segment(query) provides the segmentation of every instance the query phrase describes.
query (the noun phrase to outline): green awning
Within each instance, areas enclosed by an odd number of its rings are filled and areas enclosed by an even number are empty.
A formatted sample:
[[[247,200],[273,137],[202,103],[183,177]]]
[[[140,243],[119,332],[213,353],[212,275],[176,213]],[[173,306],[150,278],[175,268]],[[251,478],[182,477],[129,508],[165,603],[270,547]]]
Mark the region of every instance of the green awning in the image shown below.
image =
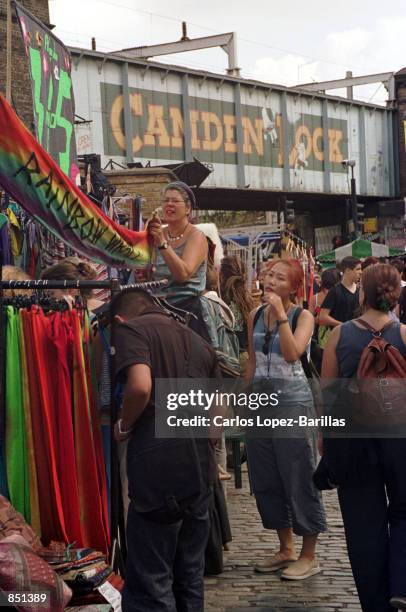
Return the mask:
[[[331,267],[348,255],[363,259],[370,256],[380,257],[384,257],[400,255],[404,255],[406,253],[400,249],[392,248],[382,244],[376,243],[363,239],[357,239],[350,243],[336,249],[317,256],[317,261],[324,267]]]

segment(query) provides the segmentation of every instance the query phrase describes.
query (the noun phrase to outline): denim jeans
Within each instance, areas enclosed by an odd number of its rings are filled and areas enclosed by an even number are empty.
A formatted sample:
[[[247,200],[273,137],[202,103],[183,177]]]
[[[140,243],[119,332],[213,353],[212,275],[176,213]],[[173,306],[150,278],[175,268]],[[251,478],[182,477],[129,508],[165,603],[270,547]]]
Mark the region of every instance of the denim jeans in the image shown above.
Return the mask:
[[[153,522],[134,510],[133,504],[130,502],[127,524],[127,537],[128,555],[122,605],[123,612],[204,612],[204,585],[203,581],[204,563],[204,555],[210,527],[208,510],[211,493],[196,504],[191,513],[185,518],[175,524],[165,524]]]

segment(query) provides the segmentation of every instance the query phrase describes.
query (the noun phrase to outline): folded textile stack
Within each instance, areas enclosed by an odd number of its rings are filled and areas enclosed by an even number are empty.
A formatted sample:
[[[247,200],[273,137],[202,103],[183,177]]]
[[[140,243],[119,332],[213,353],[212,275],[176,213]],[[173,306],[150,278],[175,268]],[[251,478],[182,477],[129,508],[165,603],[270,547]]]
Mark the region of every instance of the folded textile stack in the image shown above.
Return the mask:
[[[105,554],[90,548],[73,549],[62,542],[51,541],[46,549],[31,527],[15,509],[6,498],[0,495],[0,597],[2,591],[49,592],[49,599],[45,605],[41,603],[35,608],[31,603],[28,607],[18,606],[22,612],[58,612],[64,610],[67,604],[76,605],[106,604],[106,600],[119,596],[124,584],[122,578],[114,573],[107,563]],[[104,584],[103,596],[97,589]]]
[[[113,572],[110,566],[106,563],[106,559],[103,553],[88,548],[86,549],[79,549],[67,550],[64,562],[50,563],[54,570],[68,585],[72,589],[74,596],[87,595],[96,589],[108,579]]]

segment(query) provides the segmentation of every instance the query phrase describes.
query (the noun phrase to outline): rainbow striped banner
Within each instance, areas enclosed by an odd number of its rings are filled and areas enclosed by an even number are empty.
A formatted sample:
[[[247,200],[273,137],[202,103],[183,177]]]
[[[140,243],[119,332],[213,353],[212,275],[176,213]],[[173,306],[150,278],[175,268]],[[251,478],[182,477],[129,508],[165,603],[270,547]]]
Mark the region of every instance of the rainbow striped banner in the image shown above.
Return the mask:
[[[22,207],[51,232],[70,246],[74,250],[95,261],[117,267],[145,268],[150,262],[150,247],[146,231],[134,232],[114,222],[99,209],[61,170],[46,151],[42,148],[29,131],[16,115],[4,97],[0,95],[0,184],[16,201]]]

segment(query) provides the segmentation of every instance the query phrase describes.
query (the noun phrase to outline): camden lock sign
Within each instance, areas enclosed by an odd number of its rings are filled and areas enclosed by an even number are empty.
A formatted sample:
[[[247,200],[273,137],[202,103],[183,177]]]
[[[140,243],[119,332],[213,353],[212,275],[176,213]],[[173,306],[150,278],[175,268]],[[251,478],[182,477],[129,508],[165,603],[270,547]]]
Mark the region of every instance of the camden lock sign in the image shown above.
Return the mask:
[[[270,108],[242,105],[242,124],[244,164],[250,166],[283,167],[284,146],[289,147],[289,163],[290,167],[323,171],[324,158],[322,117],[318,115],[297,113],[297,121],[289,122],[287,138],[282,127],[282,116]],[[184,118],[182,112],[182,95],[130,88],[130,106],[132,114],[132,145],[134,157],[153,159],[184,159]],[[189,96],[191,144],[192,152],[200,161],[235,165],[237,161],[237,131],[235,105],[230,102]],[[122,88],[118,85],[101,83],[104,145],[104,154],[111,156],[124,156],[126,148]],[[329,118],[328,131],[328,158],[333,172],[344,172],[341,161],[348,156],[347,120]]]

